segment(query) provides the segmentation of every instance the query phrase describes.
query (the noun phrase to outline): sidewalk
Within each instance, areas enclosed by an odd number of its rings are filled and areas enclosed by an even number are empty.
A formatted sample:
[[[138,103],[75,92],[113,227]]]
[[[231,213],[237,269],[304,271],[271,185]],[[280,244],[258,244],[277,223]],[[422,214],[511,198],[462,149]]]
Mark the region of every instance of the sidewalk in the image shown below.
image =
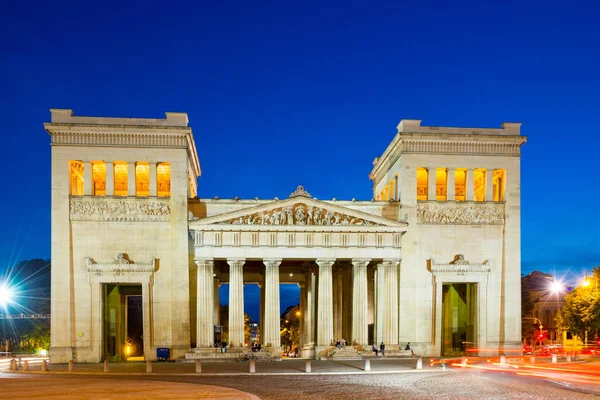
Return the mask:
[[[152,362],[152,373],[146,373],[146,362],[117,362],[109,364],[109,372],[104,373],[104,364],[74,364],[72,372],[68,372],[68,364],[48,364],[48,372],[41,372],[41,364],[30,364],[29,373],[50,375],[57,374],[82,375],[87,374],[134,375],[196,375],[196,363],[180,362]],[[202,361],[200,375],[207,376],[248,375],[305,375],[306,360],[300,359],[287,359],[280,361],[263,362],[257,361],[255,365],[255,373],[250,373],[250,362],[216,362]],[[403,373],[433,371],[439,371],[439,368],[430,368],[427,360],[423,360],[423,370],[416,370],[416,359],[389,359],[379,358],[370,360],[370,373]],[[361,360],[353,361],[321,361],[311,360],[311,374],[325,375],[348,374],[365,374],[365,361]],[[23,372],[22,366],[17,372]],[[9,372],[7,368],[3,372]]]

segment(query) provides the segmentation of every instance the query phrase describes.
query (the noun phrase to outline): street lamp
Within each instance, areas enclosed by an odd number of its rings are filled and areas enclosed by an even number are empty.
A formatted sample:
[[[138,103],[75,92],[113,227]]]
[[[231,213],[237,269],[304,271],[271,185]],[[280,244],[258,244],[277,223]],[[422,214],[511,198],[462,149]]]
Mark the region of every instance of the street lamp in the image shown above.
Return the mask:
[[[0,285],[0,306],[5,307],[9,304],[12,303],[14,294],[12,289],[9,287],[5,285]]]
[[[553,281],[551,284],[551,289],[555,294],[562,293],[564,289],[564,286],[562,282],[558,281]]]

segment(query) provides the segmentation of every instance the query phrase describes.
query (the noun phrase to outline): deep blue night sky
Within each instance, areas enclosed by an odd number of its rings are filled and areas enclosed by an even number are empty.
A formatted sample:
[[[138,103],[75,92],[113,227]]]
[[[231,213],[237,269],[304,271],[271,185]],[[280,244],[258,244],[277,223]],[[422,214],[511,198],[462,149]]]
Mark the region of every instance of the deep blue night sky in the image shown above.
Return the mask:
[[[164,118],[164,111],[187,111],[195,135],[203,173],[199,180],[200,197],[285,198],[301,183],[317,198],[370,199],[373,195],[368,177],[374,157],[381,154],[396,132],[395,127],[401,118],[423,119],[423,125],[497,127],[504,121],[520,121],[529,140],[522,150],[522,269],[525,274],[535,269],[561,274],[568,272],[573,279],[600,262],[600,181],[596,164],[600,132],[598,128],[600,52],[600,9],[584,2],[559,3],[510,1],[496,2],[362,2],[268,2],[200,1],[188,4],[173,2],[13,2],[4,5],[0,18],[0,116],[3,147],[2,222],[0,232],[0,264],[9,265],[26,258],[50,257],[50,145],[42,124],[50,119],[48,108],[72,108],[76,115]]]

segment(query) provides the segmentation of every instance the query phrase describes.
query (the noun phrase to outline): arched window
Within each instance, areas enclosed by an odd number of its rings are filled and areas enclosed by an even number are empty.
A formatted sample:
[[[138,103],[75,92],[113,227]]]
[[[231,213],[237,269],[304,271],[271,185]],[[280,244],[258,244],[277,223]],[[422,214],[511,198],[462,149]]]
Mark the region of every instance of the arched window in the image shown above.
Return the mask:
[[[466,181],[467,169],[461,168],[455,170],[455,201],[466,201]]]
[[[136,162],[136,196],[149,196],[149,180],[150,170],[148,162]]]
[[[92,161],[92,195],[97,196],[106,196],[106,166],[105,162],[101,161]]]
[[[419,167],[417,170],[417,200],[428,200],[428,173],[427,169]]]
[[[69,191],[70,195],[78,196],[82,196],[84,193],[84,167],[83,162],[71,160],[69,163],[69,180],[70,184]]]
[[[171,174],[170,167],[170,163],[166,162],[162,162],[157,164],[157,195],[160,197],[166,197],[170,196],[170,178]]]
[[[115,161],[114,164],[114,196],[128,196],[128,166],[127,162]]]
[[[485,180],[486,170],[479,168],[474,170],[474,201],[479,202],[483,202],[485,198]]]
[[[504,201],[504,195],[506,183],[506,169],[498,169],[493,171],[493,201],[500,202]]]

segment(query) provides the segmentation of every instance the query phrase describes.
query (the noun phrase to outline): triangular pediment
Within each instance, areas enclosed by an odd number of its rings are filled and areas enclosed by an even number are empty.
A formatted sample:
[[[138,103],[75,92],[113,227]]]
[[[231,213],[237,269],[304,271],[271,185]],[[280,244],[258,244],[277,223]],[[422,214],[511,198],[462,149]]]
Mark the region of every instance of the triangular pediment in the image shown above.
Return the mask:
[[[199,227],[207,225],[234,225],[281,226],[346,226],[395,227],[400,228],[408,226],[405,222],[397,221],[364,212],[302,196],[295,196],[285,200],[272,202],[258,206],[242,209],[190,222],[190,228]]]

